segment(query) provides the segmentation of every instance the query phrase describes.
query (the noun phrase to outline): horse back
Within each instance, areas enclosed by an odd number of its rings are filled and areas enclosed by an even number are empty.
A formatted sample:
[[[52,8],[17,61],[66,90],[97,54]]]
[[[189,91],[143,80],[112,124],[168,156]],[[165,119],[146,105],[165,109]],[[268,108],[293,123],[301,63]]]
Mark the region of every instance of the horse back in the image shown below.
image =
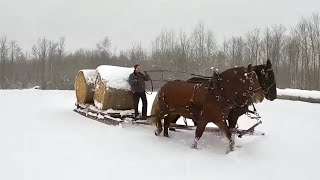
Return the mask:
[[[159,91],[159,96],[163,96],[158,100],[164,100],[166,104],[174,106],[178,106],[183,107],[189,106],[192,104],[196,104],[201,102],[204,101],[206,93],[205,92],[204,86],[200,84],[195,84],[184,81],[170,81],[165,84]]]

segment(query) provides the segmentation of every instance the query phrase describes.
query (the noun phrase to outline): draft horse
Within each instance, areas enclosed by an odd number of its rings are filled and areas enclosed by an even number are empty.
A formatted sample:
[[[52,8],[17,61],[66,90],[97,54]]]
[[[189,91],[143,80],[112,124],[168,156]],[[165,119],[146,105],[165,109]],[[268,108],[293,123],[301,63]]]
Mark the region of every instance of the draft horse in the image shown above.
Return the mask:
[[[156,125],[155,135],[160,135],[163,129],[161,121],[164,117],[164,136],[169,136],[168,131],[172,119],[170,117],[179,115],[197,122],[197,127],[195,133],[195,137],[191,147],[193,148],[197,148],[197,143],[204,131],[206,126],[209,122],[212,122],[218,126],[225,134],[229,140],[229,144],[227,149],[227,153],[234,150],[234,138],[235,134],[234,129],[229,129],[227,122],[227,118],[230,112],[230,110],[236,106],[244,106],[253,102],[262,101],[264,97],[264,95],[257,76],[250,63],[247,67],[239,67],[229,69],[219,74],[218,82],[215,82],[214,79],[205,83],[197,84],[178,80],[168,82],[160,88],[153,103],[151,113],[156,115],[150,118],[151,123]]]
[[[253,66],[253,70],[254,70],[258,77],[259,82],[262,88],[264,95],[267,100],[272,101],[277,98],[276,83],[274,72],[272,68],[272,64],[270,60],[268,59],[266,63],[267,64],[264,64]],[[228,116],[228,122],[229,128],[235,128],[237,124],[239,117],[248,112],[252,112],[248,108],[250,104],[247,104],[243,106],[236,106],[232,108]],[[211,80],[212,79],[206,78],[198,77],[194,77],[187,80],[187,81],[191,83],[198,84],[205,83]],[[172,123],[176,123],[176,121],[181,117],[178,115],[171,115],[166,117],[169,119],[170,117]],[[198,122],[194,122],[195,126]]]

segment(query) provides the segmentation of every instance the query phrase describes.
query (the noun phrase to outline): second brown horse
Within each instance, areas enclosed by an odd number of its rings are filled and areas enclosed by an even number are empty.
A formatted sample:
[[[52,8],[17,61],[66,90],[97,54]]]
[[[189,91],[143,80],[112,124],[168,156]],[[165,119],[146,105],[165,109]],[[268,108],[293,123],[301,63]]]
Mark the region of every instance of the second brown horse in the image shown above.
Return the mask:
[[[227,153],[234,150],[234,138],[235,134],[234,129],[229,129],[227,123],[227,118],[230,110],[236,106],[243,106],[255,102],[260,102],[264,99],[264,95],[260,85],[256,74],[253,70],[251,64],[247,68],[243,67],[240,67],[229,69],[219,74],[218,82],[208,81],[207,83],[197,84],[191,83],[184,81],[171,81],[162,86],[158,92],[153,103],[151,114],[156,115],[150,118],[151,122],[156,125],[157,128],[155,132],[156,135],[160,135],[163,129],[161,121],[164,117],[164,136],[168,136],[168,129],[173,116],[179,115],[197,122],[197,126],[194,140],[192,144],[192,148],[197,148],[197,143],[204,131],[206,126],[209,122],[212,122],[218,126],[225,134],[229,140],[229,144],[227,149]]]

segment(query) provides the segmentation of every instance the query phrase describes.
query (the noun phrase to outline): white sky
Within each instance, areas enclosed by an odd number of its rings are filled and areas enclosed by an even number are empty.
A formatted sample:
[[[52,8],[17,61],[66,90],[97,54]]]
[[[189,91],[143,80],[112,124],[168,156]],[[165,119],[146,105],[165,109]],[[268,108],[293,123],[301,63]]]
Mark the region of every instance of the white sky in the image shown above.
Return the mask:
[[[133,43],[142,43],[143,47],[147,47],[155,37],[163,28],[177,30],[175,31],[183,30],[189,32],[200,22],[213,31],[216,38],[219,42],[234,35],[241,35],[256,28],[263,28],[275,24],[282,24],[288,27],[294,26],[299,21],[302,16],[309,17],[314,13],[320,13],[320,0],[215,0],[0,0],[0,35],[6,35],[11,40],[17,40],[22,48],[29,51],[38,38],[44,36],[51,40],[57,40],[63,35],[66,39],[66,46],[67,50],[74,50],[80,48],[94,48],[96,43],[104,38],[102,37],[107,36],[112,40],[112,46],[118,49],[126,49],[132,47]]]

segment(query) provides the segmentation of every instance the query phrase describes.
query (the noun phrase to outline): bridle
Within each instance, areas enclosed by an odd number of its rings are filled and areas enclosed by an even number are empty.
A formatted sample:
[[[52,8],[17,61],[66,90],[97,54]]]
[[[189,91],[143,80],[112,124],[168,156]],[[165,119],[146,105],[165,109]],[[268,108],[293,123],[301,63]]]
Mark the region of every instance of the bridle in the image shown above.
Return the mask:
[[[266,83],[264,82],[262,86],[262,91],[263,89],[264,94],[268,94],[269,91],[271,87],[272,87],[276,84],[275,80],[269,87],[266,87]],[[265,70],[264,67],[261,71],[261,74],[264,75],[265,80],[268,80],[269,79],[268,75],[269,77],[269,73],[267,72],[274,70],[271,68]]]
[[[257,90],[262,89],[261,85],[259,83],[259,87],[254,89],[253,90],[254,83],[253,76],[255,76],[255,77],[258,81],[258,77],[255,71],[250,71],[252,72],[246,73],[244,74],[247,80],[248,78],[250,82],[250,85],[247,91],[250,97],[253,98],[254,95]],[[243,94],[243,96],[246,96],[246,94]]]
[[[218,101],[223,99],[224,100],[227,102],[231,102],[230,106],[235,106],[242,107],[248,104],[249,98],[253,99],[254,97],[255,92],[262,88],[259,84],[259,87],[254,89],[253,90],[254,83],[254,79],[253,81],[254,76],[258,81],[258,78],[256,73],[253,69],[251,72],[248,72],[244,73],[245,79],[240,81],[248,81],[249,79],[250,84],[247,90],[247,93],[243,93],[242,96],[246,97],[250,97],[246,99],[245,103],[241,104],[239,104],[233,100],[232,101],[222,95],[222,93],[221,94],[221,95],[216,96],[216,100]],[[222,92],[223,90],[223,88],[219,82],[220,81],[222,81],[222,78],[220,77],[218,72],[216,72],[213,74],[215,75],[217,79],[218,89]],[[214,87],[209,87],[211,83],[215,80],[213,80],[214,76],[213,76],[209,82],[208,87],[206,87],[207,91],[210,89],[214,89]],[[203,83],[200,84],[200,85],[201,86]]]

